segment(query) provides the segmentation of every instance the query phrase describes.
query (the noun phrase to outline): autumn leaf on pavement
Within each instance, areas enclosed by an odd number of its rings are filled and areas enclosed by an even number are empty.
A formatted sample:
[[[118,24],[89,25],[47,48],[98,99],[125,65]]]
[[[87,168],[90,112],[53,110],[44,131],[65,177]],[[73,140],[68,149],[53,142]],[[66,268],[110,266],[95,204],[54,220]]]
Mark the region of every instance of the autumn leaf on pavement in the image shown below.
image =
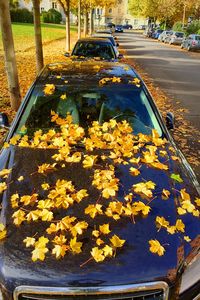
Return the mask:
[[[104,253],[103,250],[102,250],[97,247],[93,247],[95,248],[92,248],[91,254],[95,261],[98,262],[102,262],[105,258],[106,257],[102,254]]]
[[[85,155],[84,157],[83,164],[83,168],[92,168],[94,164],[97,157],[97,155]]]
[[[21,224],[25,219],[25,212],[23,210],[19,209],[20,210],[15,211],[12,216],[13,219],[14,217],[13,223],[17,226],[21,225]]]
[[[165,250],[163,246],[162,246],[158,240],[151,240],[149,241],[150,249],[149,247],[150,252],[157,254],[160,256],[164,255]]]
[[[113,247],[118,248],[120,248],[124,245],[125,241],[125,240],[120,239],[117,235],[114,235],[110,240],[113,246]]]
[[[7,231],[4,224],[0,223],[0,240],[4,239],[6,237]]]

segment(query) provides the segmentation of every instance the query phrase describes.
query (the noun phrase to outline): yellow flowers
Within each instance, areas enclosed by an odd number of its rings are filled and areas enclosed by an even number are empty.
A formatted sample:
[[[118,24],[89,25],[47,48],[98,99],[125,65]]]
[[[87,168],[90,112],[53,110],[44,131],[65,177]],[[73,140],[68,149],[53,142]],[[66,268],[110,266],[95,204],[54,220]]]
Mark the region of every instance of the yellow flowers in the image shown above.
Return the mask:
[[[43,90],[45,95],[52,95],[55,91],[55,85],[53,84],[46,84],[44,88],[44,90]]]
[[[158,240],[151,240],[149,241],[150,249],[149,247],[150,252],[157,254],[160,256],[163,256],[165,251],[165,249],[160,243]]]

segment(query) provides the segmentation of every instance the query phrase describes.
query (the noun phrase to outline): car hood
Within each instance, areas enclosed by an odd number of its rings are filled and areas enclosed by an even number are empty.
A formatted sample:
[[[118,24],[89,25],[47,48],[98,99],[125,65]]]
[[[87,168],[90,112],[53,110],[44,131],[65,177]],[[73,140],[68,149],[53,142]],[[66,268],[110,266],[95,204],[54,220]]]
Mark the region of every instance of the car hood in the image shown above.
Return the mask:
[[[119,164],[116,168],[116,176],[120,181],[120,188],[117,195],[118,201],[124,201],[124,193],[130,190],[132,185],[143,180],[152,180],[156,183],[155,198],[151,203],[151,212],[147,218],[137,218],[134,223],[128,218],[123,218],[118,221],[114,221],[107,217],[103,218],[97,217],[93,220],[84,214],[85,203],[95,203],[98,196],[97,191],[92,185],[91,171],[81,168],[79,163],[58,169],[48,175],[48,182],[54,183],[58,178],[72,181],[78,189],[87,189],[90,195],[86,200],[77,205],[75,214],[79,219],[88,221],[94,227],[109,222],[113,233],[126,240],[124,247],[118,250],[115,257],[107,259],[99,264],[92,259],[82,267],[80,266],[91,257],[90,252],[95,243],[91,238],[91,232],[90,227],[79,240],[84,242],[83,252],[78,255],[67,254],[63,259],[56,260],[49,251],[44,261],[31,262],[31,248],[25,248],[23,241],[25,237],[46,235],[45,231],[46,227],[40,222],[22,224],[18,229],[13,223],[12,217],[13,211],[10,205],[11,195],[17,192],[21,195],[30,194],[37,191],[46,180],[46,176],[37,173],[37,166],[45,163],[52,163],[52,157],[56,150],[49,150],[12,147],[2,151],[0,158],[0,168],[12,168],[8,181],[8,188],[2,195],[2,201],[1,222],[5,223],[8,231],[7,238],[0,243],[0,271],[1,281],[5,288],[12,291],[15,287],[20,285],[65,287],[70,286],[107,286],[129,284],[164,280],[171,284],[175,283],[177,271],[183,261],[194,251],[200,227],[198,218],[188,214],[181,217],[186,227],[184,234],[177,233],[173,235],[167,233],[164,229],[158,230],[155,225],[155,216],[163,216],[174,225],[177,219],[177,200],[176,191],[184,187],[193,199],[197,194],[179,162],[168,160],[169,171],[165,172],[144,166],[141,169],[141,176],[134,177],[130,175],[128,166]],[[152,239],[157,239],[166,249],[164,256],[159,256],[150,252],[148,242]],[[161,198],[162,189],[169,189],[174,191],[166,201]],[[180,174],[184,182],[179,183],[170,178],[170,173]],[[184,235],[191,237],[190,244],[182,239]],[[25,178],[21,181],[16,180],[21,176]]]

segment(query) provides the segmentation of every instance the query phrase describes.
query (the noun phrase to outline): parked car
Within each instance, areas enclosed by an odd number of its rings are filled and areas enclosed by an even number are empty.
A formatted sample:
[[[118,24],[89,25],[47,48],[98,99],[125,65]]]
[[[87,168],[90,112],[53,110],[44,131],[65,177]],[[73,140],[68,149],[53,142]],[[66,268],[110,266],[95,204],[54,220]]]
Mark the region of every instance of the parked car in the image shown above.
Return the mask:
[[[169,34],[164,37],[163,42],[165,43],[169,43],[170,40],[172,35],[174,34],[174,31],[170,31]]]
[[[152,38],[157,39],[158,39],[159,35],[164,31],[162,29],[158,29],[154,31],[152,35]]]
[[[198,295],[200,286],[199,277],[199,220],[198,216],[199,194],[199,185],[191,168],[174,142],[168,130],[173,127],[173,117],[168,113],[165,125],[148,90],[141,79],[130,66],[118,63],[87,61],[74,61],[69,59],[66,63],[51,64],[45,67],[26,95],[10,128],[0,155],[1,202],[0,249],[0,291],[2,300],[77,299],[133,299],[192,300]],[[0,126],[8,127],[8,119],[5,114],[0,114]]]
[[[106,39],[105,38],[109,40],[111,42],[114,49],[117,57],[119,56],[119,52],[118,48],[119,44],[117,43],[112,35],[97,33],[91,35],[93,36],[91,37],[96,38],[102,38]]]
[[[134,27],[130,24],[125,24],[124,26],[123,24],[123,29],[128,29],[129,30],[133,28]]]
[[[194,34],[192,34],[187,37],[188,38],[183,39],[181,46],[181,48],[184,48],[188,50],[189,51],[196,50],[200,50],[200,35]]]
[[[115,32],[122,33],[123,33],[123,26],[121,25],[116,25],[115,28]]]
[[[105,60],[117,60],[118,58],[110,40],[101,38],[82,38],[77,41],[72,51],[71,56],[77,57],[79,58],[83,58],[87,57],[88,58],[99,58]],[[66,52],[65,56],[70,56],[70,54]]]
[[[135,29],[140,30],[144,30],[148,27],[145,25],[138,25],[138,27],[137,25]]]
[[[172,32],[170,30],[166,30],[164,31],[159,35],[158,40],[162,42],[164,42],[165,38]]]
[[[173,32],[172,36],[171,34],[169,40],[169,44],[174,44],[181,45],[184,37],[184,33],[182,32]]]
[[[110,29],[99,29],[101,30],[96,30],[96,33],[107,34],[112,34],[113,36],[113,31]]]

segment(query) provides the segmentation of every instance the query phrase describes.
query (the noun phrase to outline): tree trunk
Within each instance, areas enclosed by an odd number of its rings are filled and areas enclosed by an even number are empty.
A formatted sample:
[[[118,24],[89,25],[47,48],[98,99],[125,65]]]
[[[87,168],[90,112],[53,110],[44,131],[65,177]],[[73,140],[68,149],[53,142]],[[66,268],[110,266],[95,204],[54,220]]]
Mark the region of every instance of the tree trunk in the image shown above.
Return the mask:
[[[5,0],[0,0],[0,21],[1,25],[2,37],[3,44],[5,56],[5,64],[7,75],[8,84],[10,95],[11,106],[15,111],[18,109],[21,100],[20,93],[19,85],[17,68],[16,64],[16,60],[14,48],[14,44],[11,25],[11,20],[9,10],[9,1]]]
[[[84,15],[84,37],[86,37],[88,33],[88,13],[87,11]]]
[[[90,36],[93,32],[94,28],[93,15],[93,10],[91,7],[90,14]]]
[[[69,53],[70,49],[70,0],[67,0],[67,4],[66,17],[66,51],[68,51]]]
[[[36,61],[37,73],[39,73],[43,67],[44,66],[43,57],[42,39],[41,29],[40,18],[40,0],[32,0],[33,4],[34,25],[35,34],[35,38],[36,56]]]
[[[81,0],[78,0],[78,39],[82,38],[81,37]]]

